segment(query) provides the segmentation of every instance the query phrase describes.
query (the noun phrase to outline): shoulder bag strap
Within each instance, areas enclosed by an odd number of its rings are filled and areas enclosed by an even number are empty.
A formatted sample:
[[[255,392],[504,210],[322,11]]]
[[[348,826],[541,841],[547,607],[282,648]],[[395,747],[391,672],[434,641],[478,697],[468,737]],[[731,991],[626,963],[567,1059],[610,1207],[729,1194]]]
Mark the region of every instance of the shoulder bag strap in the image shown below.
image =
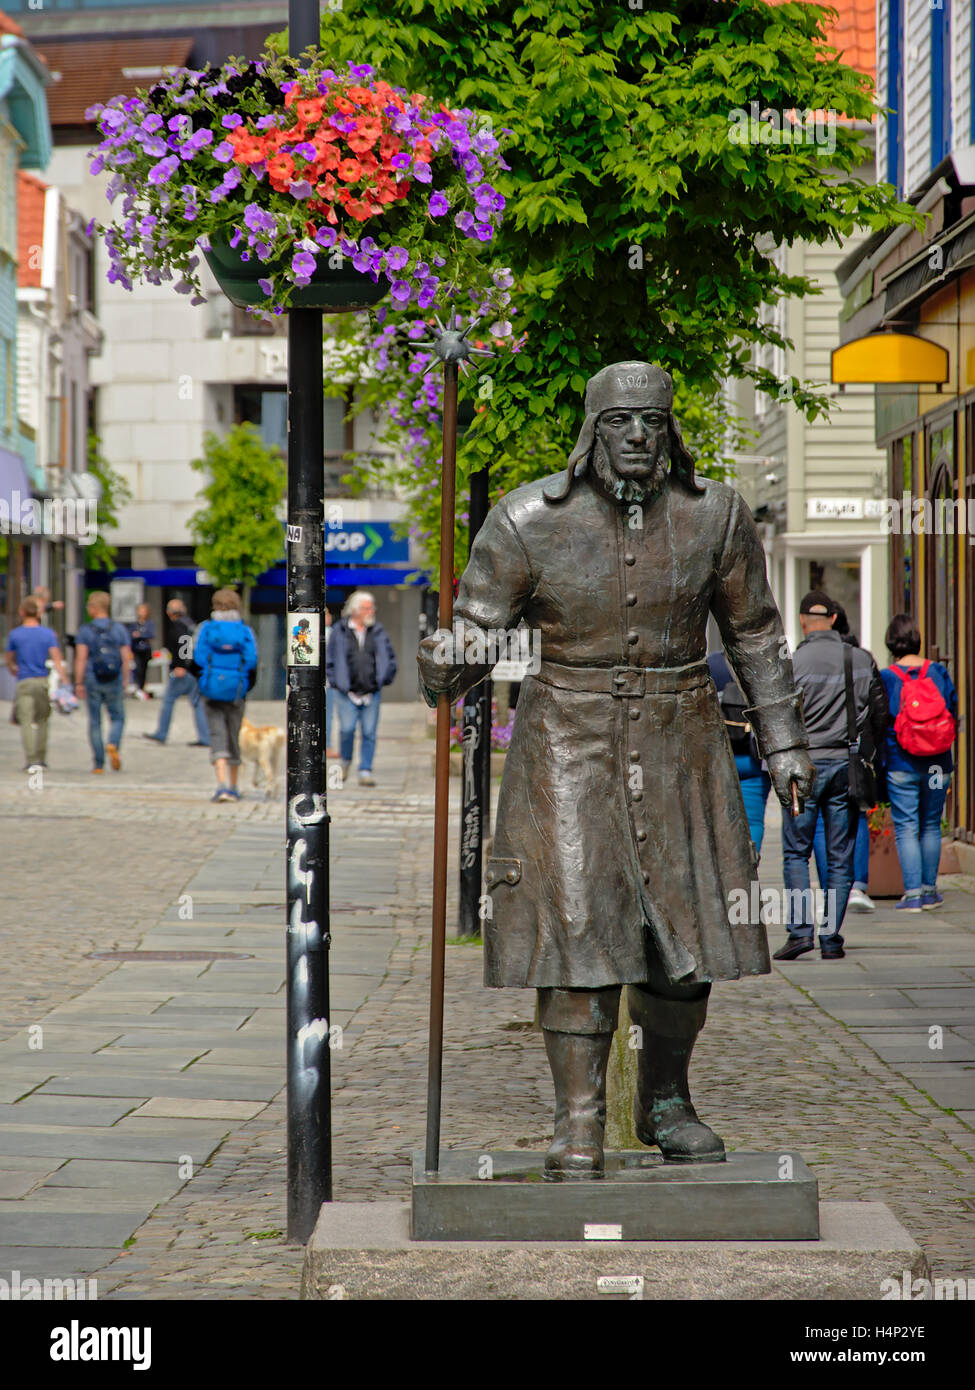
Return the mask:
[[[843,643],[843,654],[848,742],[851,748],[857,742],[855,708],[852,673],[852,651],[849,644]]]

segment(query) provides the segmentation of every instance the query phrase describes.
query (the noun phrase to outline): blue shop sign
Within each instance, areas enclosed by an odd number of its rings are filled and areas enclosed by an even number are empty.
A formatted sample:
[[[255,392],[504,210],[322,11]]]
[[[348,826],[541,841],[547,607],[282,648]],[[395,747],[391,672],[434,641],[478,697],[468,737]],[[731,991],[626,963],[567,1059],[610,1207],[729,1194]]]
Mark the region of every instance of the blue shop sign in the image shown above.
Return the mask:
[[[380,566],[388,564],[401,565],[409,561],[409,539],[395,535],[393,523],[377,521],[328,522],[324,526],[324,548],[326,563],[333,565],[364,565]]]

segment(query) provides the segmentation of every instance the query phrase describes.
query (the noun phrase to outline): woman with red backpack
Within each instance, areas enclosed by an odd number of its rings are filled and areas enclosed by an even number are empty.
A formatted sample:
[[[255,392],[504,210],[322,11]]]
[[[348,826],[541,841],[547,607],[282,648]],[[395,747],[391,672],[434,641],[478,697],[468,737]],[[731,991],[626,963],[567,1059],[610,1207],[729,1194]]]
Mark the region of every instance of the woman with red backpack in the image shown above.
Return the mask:
[[[941,852],[941,819],[953,768],[951,749],[958,731],[957,694],[945,666],[920,658],[920,630],[908,614],[898,614],[891,620],[884,642],[895,661],[881,673],[889,703],[886,761],[887,786],[905,892],[896,908],[910,912],[937,909],[944,902],[935,885]]]

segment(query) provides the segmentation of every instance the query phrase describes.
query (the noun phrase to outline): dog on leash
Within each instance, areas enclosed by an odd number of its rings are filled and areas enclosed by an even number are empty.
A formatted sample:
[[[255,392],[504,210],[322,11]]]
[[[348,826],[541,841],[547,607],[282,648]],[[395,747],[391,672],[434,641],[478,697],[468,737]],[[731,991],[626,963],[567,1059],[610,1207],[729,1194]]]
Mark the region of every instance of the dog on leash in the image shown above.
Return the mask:
[[[239,742],[241,759],[245,763],[254,763],[253,785],[257,787],[263,779],[266,800],[277,796],[279,788],[279,765],[282,753],[286,746],[286,733],[274,725],[255,726],[245,716],[241,723]]]

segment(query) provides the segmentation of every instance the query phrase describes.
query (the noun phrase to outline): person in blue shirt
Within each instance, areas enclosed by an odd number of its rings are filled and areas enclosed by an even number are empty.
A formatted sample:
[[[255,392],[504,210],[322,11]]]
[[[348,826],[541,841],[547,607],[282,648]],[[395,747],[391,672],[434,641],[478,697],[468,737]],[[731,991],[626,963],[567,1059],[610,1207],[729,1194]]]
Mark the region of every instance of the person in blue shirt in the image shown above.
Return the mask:
[[[232,589],[222,588],[213,593],[211,618],[203,623],[197,631],[193,659],[199,671],[199,688],[209,731],[211,763],[215,770],[217,786],[211,800],[217,802],[239,801],[238,779],[241,760],[239,742],[246,695],[255,682],[258,662],[257,644],[252,630],[241,619],[239,595]]]
[[[908,614],[898,614],[891,620],[884,641],[894,660],[893,666],[881,672],[889,703],[889,718],[886,749],[886,777],[898,855],[906,891],[896,908],[910,912],[938,909],[944,900],[937,890],[937,875],[941,852],[941,820],[954,763],[950,748],[943,753],[923,756],[910,753],[900,746],[894,728],[905,686],[893,667],[906,671],[912,681],[918,678],[917,672],[925,663],[920,654],[920,631]],[[958,712],[957,693],[945,666],[932,661],[926,673],[941,694],[957,728]]]
[[[67,685],[67,677],[57,639],[53,631],[41,624],[39,616],[40,605],[34,597],[28,597],[20,606],[21,625],[11,630],[6,643],[6,664],[17,680],[15,703],[16,720],[20,727],[25,759],[24,771],[32,772],[38,767],[46,767],[48,725],[51,709],[48,688],[48,660],[53,664],[62,682]]]
[[[76,639],[76,694],[87,699],[89,718],[89,738],[94,759],[93,774],[103,774],[106,751],[113,770],[121,769],[120,748],[125,719],[124,696],[133,659],[126,627],[110,619],[111,597],[106,591],[92,591],[87,602],[88,621],[79,629]],[[107,711],[109,723],[108,742],[104,745],[102,733],[102,707]]]
[[[754,737],[750,737],[747,751],[732,750],[740,784],[751,836],[756,856],[760,856],[764,835],[766,805],[771,788],[771,779],[758,753]],[[719,694],[735,679],[723,652],[717,651],[707,657],[710,673]]]

